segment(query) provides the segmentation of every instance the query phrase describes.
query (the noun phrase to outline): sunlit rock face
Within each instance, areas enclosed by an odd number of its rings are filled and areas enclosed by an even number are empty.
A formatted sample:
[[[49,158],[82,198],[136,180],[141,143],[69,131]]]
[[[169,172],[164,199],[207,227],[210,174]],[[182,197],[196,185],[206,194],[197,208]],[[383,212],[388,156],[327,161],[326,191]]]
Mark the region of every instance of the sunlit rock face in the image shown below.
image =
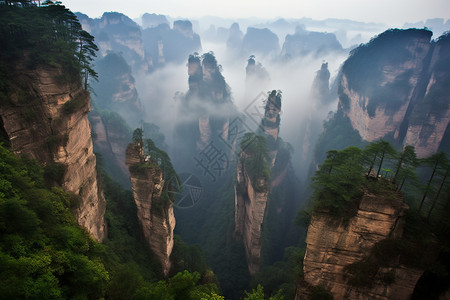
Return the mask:
[[[129,144],[126,150],[126,163],[129,167],[130,171],[130,180],[134,198],[137,208],[138,219],[143,231],[146,240],[150,248],[154,253],[161,264],[164,276],[168,276],[171,266],[170,256],[174,245],[173,234],[174,228],[176,223],[173,208],[172,202],[162,198],[161,196],[165,182],[164,182],[161,169],[156,165],[149,166],[145,156],[144,149],[142,143],[137,142]]]
[[[19,155],[28,155],[37,160],[45,167],[56,163],[64,170],[62,178],[57,180],[64,189],[78,195],[80,199],[79,205],[76,211],[76,218],[79,224],[86,228],[93,237],[100,241],[106,236],[106,230],[104,215],[106,206],[104,196],[98,185],[97,178],[96,163],[91,136],[91,128],[88,117],[90,98],[88,92],[82,90],[80,81],[75,80],[64,84],[61,80],[64,71],[58,68],[48,67],[41,67],[31,71],[24,68],[21,64],[17,64],[16,68],[11,75],[15,80],[17,86],[11,90],[9,103],[0,106],[0,110],[2,129],[7,135],[13,151]]]
[[[367,44],[356,48],[344,64],[342,70],[342,76],[339,86],[339,107],[350,120],[352,127],[358,131],[362,139],[370,142],[382,138],[387,138],[401,145],[414,145],[419,156],[424,157],[436,152],[448,127],[450,114],[448,103],[450,69],[448,65],[449,55],[448,36],[441,37],[437,42],[430,42],[432,33],[426,29],[420,30],[416,29],[400,30],[388,30]]]
[[[407,207],[399,196],[396,200],[388,196],[377,195],[366,192],[363,197],[356,213],[347,223],[333,219],[327,211],[315,211],[312,216],[311,222],[308,228],[306,242],[307,246],[304,261],[304,278],[307,283],[313,286],[321,286],[331,293],[335,299],[409,299],[413,292],[415,285],[424,271],[404,266],[397,261],[388,267],[378,267],[377,273],[371,287],[358,287],[350,285],[344,268],[349,265],[360,261],[369,256],[376,243],[389,238],[401,238],[403,233],[403,217]],[[382,276],[387,272],[395,277],[395,281],[390,283],[383,281]],[[296,299],[303,299],[299,290]]]

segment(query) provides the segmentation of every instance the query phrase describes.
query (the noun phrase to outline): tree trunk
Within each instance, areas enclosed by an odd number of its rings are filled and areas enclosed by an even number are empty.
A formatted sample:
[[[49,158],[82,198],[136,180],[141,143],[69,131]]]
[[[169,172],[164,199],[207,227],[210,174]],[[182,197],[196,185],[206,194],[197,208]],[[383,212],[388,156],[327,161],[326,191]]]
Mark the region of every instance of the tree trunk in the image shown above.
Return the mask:
[[[439,197],[441,191],[444,185],[446,179],[448,175],[450,168],[448,168],[442,180],[438,190],[433,200],[432,205],[430,209],[428,214],[427,219],[430,220],[431,215],[433,208],[434,210],[435,204],[436,204]]]
[[[428,194],[431,183],[432,180],[436,171],[438,163],[438,160],[436,160],[435,167],[434,165],[433,171],[429,180],[427,184],[427,186],[424,194],[419,207],[419,212],[421,211],[423,204],[427,195]]]

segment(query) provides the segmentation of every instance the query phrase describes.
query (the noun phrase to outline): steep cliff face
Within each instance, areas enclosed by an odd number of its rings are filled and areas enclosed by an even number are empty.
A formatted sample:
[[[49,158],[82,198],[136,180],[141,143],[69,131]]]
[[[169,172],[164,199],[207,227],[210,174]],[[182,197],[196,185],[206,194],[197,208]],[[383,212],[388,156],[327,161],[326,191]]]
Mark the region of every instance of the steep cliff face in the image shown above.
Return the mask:
[[[129,167],[130,171],[130,179],[134,197],[138,212],[138,219],[142,227],[144,236],[153,252],[161,263],[164,276],[168,276],[171,266],[170,256],[174,245],[173,232],[176,223],[173,210],[173,206],[169,199],[164,199],[162,196],[163,189],[165,184],[161,170],[157,165],[147,162],[142,143],[130,143],[126,150],[126,163]]]
[[[281,52],[281,56],[287,59],[298,57],[304,57],[311,54],[315,56],[324,55],[330,53],[343,53],[343,49],[342,46],[337,39],[335,33],[313,32],[305,30],[303,26],[297,26],[294,35],[287,34]]]
[[[375,38],[371,42],[356,49],[344,64],[342,70],[342,77],[339,87],[339,107],[350,120],[352,127],[357,130],[362,138],[367,141],[372,141],[382,138],[388,138],[399,144],[415,144],[418,155],[422,157],[432,154],[438,149],[445,131],[449,123],[450,110],[448,104],[448,82],[450,70],[448,66],[449,36],[441,37],[438,42],[430,42],[432,33],[427,30],[408,29],[410,30],[389,30]]]
[[[273,90],[266,101],[264,118],[262,120],[260,128],[260,134],[264,135],[263,143],[267,148],[267,158],[261,156],[259,141],[257,137],[253,140],[249,140],[247,146],[240,151],[237,167],[237,172],[235,190],[235,234],[237,238],[242,239],[246,252],[248,268],[251,275],[256,274],[259,270],[261,263],[262,237],[262,229],[265,218],[267,214],[266,208],[268,204],[271,187],[277,187],[286,175],[287,162],[283,169],[275,178],[271,184],[268,177],[263,174],[264,168],[254,168],[254,164],[267,163],[267,167],[268,171],[274,167],[279,147],[278,138],[280,120],[281,104],[281,94]],[[261,172],[261,174],[255,174],[255,169]],[[257,161],[254,160],[267,160],[267,162]],[[247,164],[250,159],[254,161]],[[247,166],[254,169],[246,169]]]
[[[408,299],[412,294],[415,286],[423,271],[403,266],[397,258],[387,267],[377,267],[376,274],[369,287],[356,286],[349,283],[348,272],[347,268],[352,264],[360,262],[369,256],[376,244],[388,239],[400,238],[403,233],[403,216],[407,208],[400,197],[394,198],[387,195],[377,195],[365,192],[355,216],[350,219],[347,224],[343,224],[341,220],[330,221],[330,214],[325,211],[315,211],[312,216],[311,222],[309,226],[306,241],[307,247],[304,259],[304,278],[306,282],[314,286],[321,286],[333,294],[334,299]],[[358,276],[369,276],[364,272]],[[388,276],[396,279],[387,281]],[[297,299],[301,299],[301,295],[297,295]]]
[[[261,132],[267,138],[268,146],[271,158],[271,167],[275,166],[275,162],[278,150],[278,144],[277,144],[279,132],[280,123],[281,103],[281,94],[273,90],[266,101],[264,117],[261,122]]]
[[[138,126],[138,121],[145,118],[145,110],[138,96],[135,84],[135,80],[132,74],[130,67],[122,56],[116,53],[110,52],[104,57],[98,60],[95,67],[99,77],[99,82],[92,83],[95,93],[94,99],[96,104],[100,110],[108,110],[117,112],[120,115],[133,127]]]
[[[235,110],[231,100],[229,88],[221,72],[214,56],[210,53],[207,53],[202,56],[202,60],[197,56],[190,56],[188,63],[189,85],[189,90],[186,96],[186,107],[184,108],[193,118],[195,129],[199,133],[195,133],[197,150],[202,150],[211,142],[220,138],[228,140],[229,121],[230,117],[234,114]]]
[[[117,53],[122,53],[125,58],[132,68],[135,73],[142,72],[152,71],[153,65],[152,57],[145,54],[142,38],[142,33],[140,27],[132,20],[123,14],[115,12],[105,12],[100,19],[92,19],[85,15],[78,12],[76,15],[84,29],[94,36],[99,48],[101,56],[106,56],[109,51],[113,51]]]
[[[265,89],[268,85],[270,81],[270,77],[267,71],[260,62],[256,62],[255,56],[251,55],[247,62],[246,71],[246,90],[245,97],[248,99],[253,99],[255,91],[260,91]]]
[[[297,156],[299,167],[296,173],[300,178],[305,179],[309,170],[305,166],[310,165],[313,160],[314,148],[320,135],[323,131],[323,121],[330,109],[332,104],[336,98],[331,95],[330,88],[330,73],[328,69],[328,63],[324,62],[316,73],[308,98],[308,102],[305,111],[308,111],[308,115],[299,125],[297,144],[301,147],[301,153]]]
[[[118,114],[111,112],[100,112],[94,109],[93,109],[89,115],[89,119],[92,125],[93,135],[94,151],[101,154],[103,163],[102,167],[117,181],[125,187],[129,187],[129,173],[128,168],[125,163],[125,155],[126,149],[131,138],[131,133],[123,119]]]
[[[104,218],[105,208],[105,200],[97,182],[96,159],[91,138],[91,129],[87,115],[89,111],[89,94],[81,89],[81,84],[60,82],[64,72],[59,68],[43,67],[30,71],[18,63],[10,78],[15,79],[9,94],[9,101],[0,105],[0,113],[4,132],[8,135],[12,150],[18,155],[25,154],[37,159],[44,167],[53,168],[57,167],[63,173],[62,178],[51,178],[61,184],[64,189],[72,192],[80,197],[80,204],[76,211],[76,216],[78,223],[87,229],[95,239],[100,241],[105,237],[106,231]]]
[[[147,28],[142,31],[142,35],[145,51],[155,58],[155,67],[161,67],[168,63],[182,63],[190,53],[201,51],[201,43],[200,36],[193,31],[193,27],[191,22],[187,20],[176,20],[173,24],[173,28],[171,29],[168,23],[162,23],[155,27]]]
[[[429,67],[427,71],[428,76],[426,82],[426,89],[421,99],[417,102],[412,111],[408,126],[404,143],[410,145],[414,145],[417,153],[419,157],[424,157],[436,152],[443,141],[444,133],[449,130],[450,118],[450,106],[449,102],[450,88],[450,34],[441,37],[436,43],[431,55],[431,59]]]
[[[263,179],[258,180],[255,184],[257,191],[254,190],[253,184],[244,165],[244,160],[247,158],[245,153],[242,151],[237,168],[237,174],[235,188],[235,233],[238,238],[242,239],[246,252],[247,263],[250,274],[254,275],[259,271],[261,260],[262,234],[262,226],[265,216],[269,193],[269,188],[267,182]]]
[[[248,27],[246,33],[243,38],[241,51],[242,55],[250,55],[255,53],[263,56],[270,55],[274,55],[279,53],[279,39],[277,35],[267,28],[260,28]]]

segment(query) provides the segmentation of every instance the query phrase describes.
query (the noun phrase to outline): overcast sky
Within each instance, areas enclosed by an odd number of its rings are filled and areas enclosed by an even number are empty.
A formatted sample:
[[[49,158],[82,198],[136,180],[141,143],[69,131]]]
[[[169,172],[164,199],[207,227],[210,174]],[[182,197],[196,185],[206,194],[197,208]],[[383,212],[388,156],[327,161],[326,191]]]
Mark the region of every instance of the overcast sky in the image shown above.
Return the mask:
[[[450,18],[450,0],[219,0],[136,0],[62,0],[63,4],[75,12],[79,11],[93,17],[100,17],[104,11],[114,11],[121,12],[132,18],[140,17],[145,12],[169,15],[173,17],[179,17],[192,18],[204,16],[217,16],[227,18],[245,18],[249,17],[272,18],[294,18],[309,17],[315,19],[338,18],[369,22],[377,22],[399,26],[406,22],[414,22],[432,18]]]

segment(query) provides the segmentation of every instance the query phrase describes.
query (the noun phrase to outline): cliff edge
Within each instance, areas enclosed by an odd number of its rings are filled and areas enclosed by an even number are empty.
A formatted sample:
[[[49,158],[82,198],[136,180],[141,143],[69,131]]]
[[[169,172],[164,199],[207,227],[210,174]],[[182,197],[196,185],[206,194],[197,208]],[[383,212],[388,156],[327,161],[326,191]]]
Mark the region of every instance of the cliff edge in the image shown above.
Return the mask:
[[[87,115],[89,111],[90,101],[89,93],[83,90],[79,81],[64,81],[64,71],[60,68],[44,66],[31,70],[19,63],[13,67],[9,75],[14,81],[9,81],[7,99],[0,104],[1,131],[10,144],[12,150],[18,155],[27,155],[37,160],[44,166],[48,179],[53,183],[59,184],[66,190],[79,196],[80,201],[76,211],[76,218],[79,224],[86,228],[95,239],[102,241],[106,234],[106,228],[104,217],[106,206],[105,200],[97,181],[96,158],[93,152],[93,146],[91,138],[91,128]]]

